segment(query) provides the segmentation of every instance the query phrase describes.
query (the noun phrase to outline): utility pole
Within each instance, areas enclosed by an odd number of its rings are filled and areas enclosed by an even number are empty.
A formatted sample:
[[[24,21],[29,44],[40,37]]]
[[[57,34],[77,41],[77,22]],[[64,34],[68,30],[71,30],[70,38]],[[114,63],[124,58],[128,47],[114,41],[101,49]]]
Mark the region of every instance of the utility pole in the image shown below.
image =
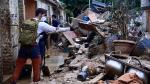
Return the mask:
[[[89,8],[90,10],[91,1],[92,0],[89,0]]]

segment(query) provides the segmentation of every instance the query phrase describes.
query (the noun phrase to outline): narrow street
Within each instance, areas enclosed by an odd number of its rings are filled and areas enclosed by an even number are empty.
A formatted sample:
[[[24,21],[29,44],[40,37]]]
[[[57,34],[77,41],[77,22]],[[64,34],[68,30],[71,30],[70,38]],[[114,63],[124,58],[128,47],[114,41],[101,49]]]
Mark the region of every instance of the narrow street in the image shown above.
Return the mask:
[[[47,52],[48,53],[46,53],[48,57],[46,59],[46,66],[48,66],[50,71],[50,73],[54,73],[54,71],[56,71],[59,67],[60,65],[64,64],[64,60],[66,56],[67,58],[68,54],[69,53],[65,53],[61,51],[58,49],[54,48],[50,48]],[[50,78],[48,77],[43,77],[41,73],[41,77],[45,79],[42,79],[41,83],[39,84],[58,84],[57,81],[50,81]],[[32,83],[32,79],[22,79],[24,80],[19,80],[18,84],[28,84]]]
[[[98,66],[101,67],[100,73],[101,72],[103,72],[105,59],[103,55],[104,54],[101,54],[94,56],[95,57],[89,60],[88,59],[86,56],[82,55],[82,56],[80,55],[76,57],[77,58],[73,60],[71,65],[70,66],[72,65],[77,67],[79,69],[70,69],[71,67],[67,66],[69,67],[60,67],[60,65],[64,64],[64,59],[68,57],[68,53],[66,53],[60,52],[60,50],[52,48],[50,48],[47,53],[47,54],[51,55],[47,58],[46,59],[46,64],[49,68],[50,71],[52,75],[49,77],[44,77],[44,78],[41,76],[43,78],[40,82],[40,84],[90,84],[90,79],[94,78],[97,75],[95,75],[92,77],[91,77],[85,81],[79,81],[77,78],[77,74],[79,73],[80,69],[80,65],[83,64],[93,64],[94,67]],[[150,59],[149,56],[143,55],[144,56],[137,58],[141,60],[142,65],[148,68],[150,68],[150,61],[149,63]],[[21,79],[23,80],[19,80],[18,84],[32,84],[32,79]],[[124,61],[126,61],[125,59]]]

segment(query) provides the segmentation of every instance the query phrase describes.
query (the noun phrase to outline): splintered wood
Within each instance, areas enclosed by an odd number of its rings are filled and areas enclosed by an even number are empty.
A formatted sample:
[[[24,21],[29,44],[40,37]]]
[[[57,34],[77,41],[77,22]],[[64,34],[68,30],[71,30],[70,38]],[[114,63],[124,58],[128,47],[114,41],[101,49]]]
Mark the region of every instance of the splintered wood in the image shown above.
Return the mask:
[[[101,73],[93,79],[89,81],[89,84],[94,84],[105,76],[105,73]]]
[[[76,44],[75,43],[73,40],[73,38],[76,38],[78,36],[72,31],[66,31],[68,32],[63,32],[63,34],[66,38],[71,44],[72,45]]]

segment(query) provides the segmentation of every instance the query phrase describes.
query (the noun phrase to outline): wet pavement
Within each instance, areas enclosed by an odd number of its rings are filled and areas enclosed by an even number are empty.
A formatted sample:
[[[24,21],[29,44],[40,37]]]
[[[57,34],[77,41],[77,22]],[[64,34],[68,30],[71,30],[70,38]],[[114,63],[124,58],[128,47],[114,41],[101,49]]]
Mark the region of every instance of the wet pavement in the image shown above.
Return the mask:
[[[64,63],[64,58],[68,56],[68,54],[67,53],[63,53],[63,52],[57,49],[51,48],[47,51],[47,55],[45,55],[49,57],[46,58],[46,66],[48,66],[50,71],[50,73],[52,73],[56,70],[58,69],[59,65],[65,64]],[[43,77],[41,72],[42,81],[41,79],[40,84],[57,84],[55,80],[52,80],[50,81],[49,77]],[[18,84],[32,84],[32,76],[31,79],[23,79],[18,81]]]
[[[55,73],[56,70],[61,70],[61,68],[59,68],[59,65],[62,65],[64,63],[64,59],[67,58],[68,54],[69,53],[64,53],[56,49],[51,48],[53,49],[48,50],[47,55],[49,55],[46,59],[46,66],[48,66],[51,74],[54,74],[49,78],[50,77],[45,77],[43,78],[42,79],[39,84],[89,84],[89,82],[91,78],[89,78],[85,81],[81,81],[77,80],[77,76],[79,72],[79,67],[78,70],[69,70],[69,68],[67,67],[63,67],[61,72],[59,73],[60,72]],[[101,67],[105,67],[102,65],[104,65],[105,59],[104,55],[97,55],[92,58],[93,59],[88,59],[87,56],[83,55],[77,55],[75,59],[71,61],[72,62],[68,65],[72,66],[70,65],[76,66],[80,66],[80,65],[85,63],[88,64],[88,63],[98,67],[100,65]],[[142,64],[147,67],[150,68],[150,64],[149,59],[146,58],[150,56],[141,56],[143,57],[139,57],[140,61],[142,61]],[[18,84],[32,84],[32,79],[27,79],[25,80],[19,80]],[[100,70],[100,72],[103,72],[103,70]],[[96,76],[91,77],[93,78]],[[42,77],[42,75],[40,76]]]

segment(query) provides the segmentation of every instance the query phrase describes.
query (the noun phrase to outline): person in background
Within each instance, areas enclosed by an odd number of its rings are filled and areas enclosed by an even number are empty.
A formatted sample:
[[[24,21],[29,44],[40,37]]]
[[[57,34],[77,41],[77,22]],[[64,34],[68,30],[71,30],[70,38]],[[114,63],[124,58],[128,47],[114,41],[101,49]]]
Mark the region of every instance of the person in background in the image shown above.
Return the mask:
[[[51,34],[51,40],[53,40],[55,46],[57,46],[57,44],[59,40],[59,34],[55,33],[53,34]],[[59,22],[56,16],[57,15],[52,15],[52,26],[57,27],[58,27],[60,23]]]
[[[56,16],[57,15],[52,15],[52,26],[57,27],[58,27],[60,23],[59,22],[59,21]]]

